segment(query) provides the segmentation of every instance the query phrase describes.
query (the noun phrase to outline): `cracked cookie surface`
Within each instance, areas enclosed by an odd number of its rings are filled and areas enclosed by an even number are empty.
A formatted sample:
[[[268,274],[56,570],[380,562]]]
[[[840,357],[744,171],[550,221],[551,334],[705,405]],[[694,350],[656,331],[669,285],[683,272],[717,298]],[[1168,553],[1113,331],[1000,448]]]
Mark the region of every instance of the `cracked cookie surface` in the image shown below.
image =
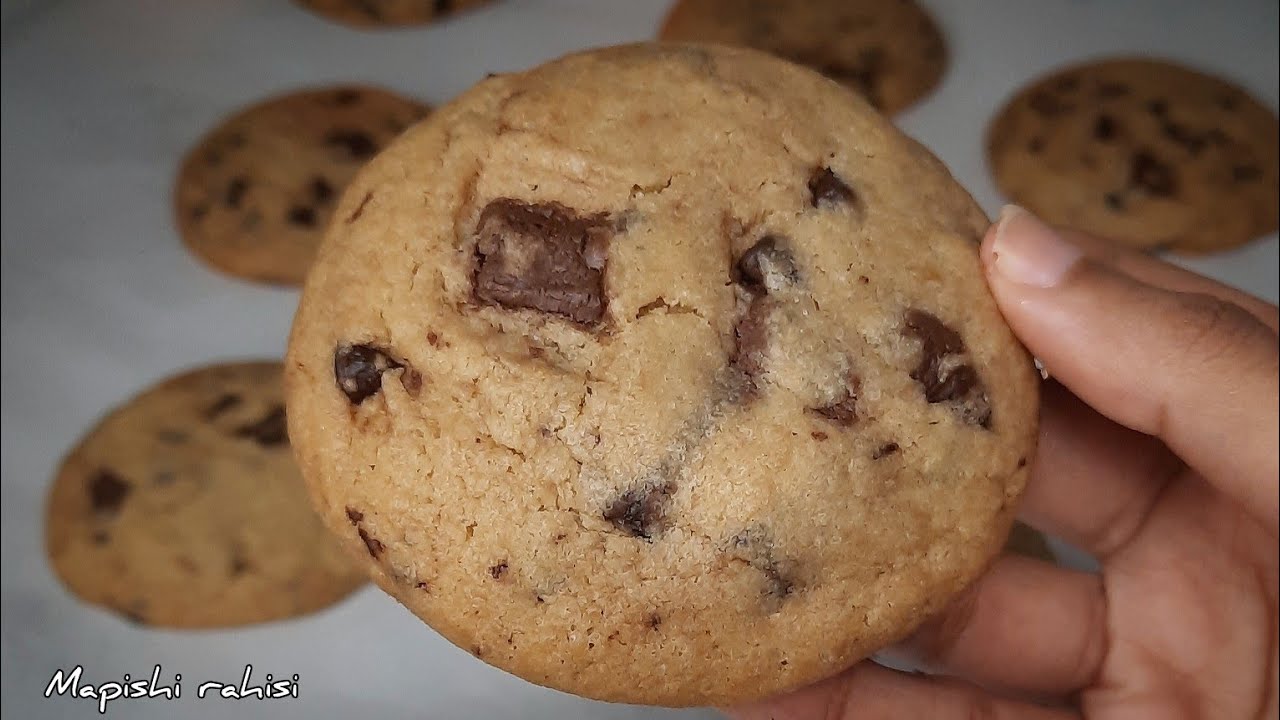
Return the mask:
[[[177,223],[185,245],[193,254],[217,269],[242,278],[276,284],[301,285],[321,241],[337,199],[357,170],[398,134],[429,112],[425,105],[375,87],[346,85],[305,90],[274,97],[237,112],[201,138],[185,157],[174,187],[174,200]]]
[[[987,158],[997,184],[1006,195],[1055,224],[1071,227],[1137,248],[1202,254],[1237,246],[1276,230],[1280,199],[1280,127],[1275,113],[1229,82],[1175,64],[1149,59],[1112,59],[1063,69],[1021,88],[991,122],[987,132]]]
[[[178,375],[148,389],[107,415],[66,457],[54,481],[47,507],[46,542],[52,567],[69,590],[87,602],[107,608],[139,624],[172,627],[217,627],[241,625],[302,615],[335,603],[368,581],[364,573],[341,550],[312,510],[287,437],[280,362],[246,362],[211,366]]]
[[[948,62],[946,44],[938,26],[928,12],[912,0],[678,0],[667,14],[659,38],[670,41],[731,44],[755,48],[814,69],[858,92],[875,107],[888,115],[902,110],[929,94],[940,83]]]
[[[641,44],[570,56],[529,72],[489,78],[410,131],[360,173],[344,197],[299,306],[286,365],[290,430],[313,497],[326,521],[386,590],[461,648],[529,680],[595,698],[660,705],[717,705],[773,693],[825,677],[905,634],[976,576],[1005,541],[1035,443],[1038,375],[1002,320],[982,278],[976,244],[989,221],[937,160],[836,82],[753,50]]]

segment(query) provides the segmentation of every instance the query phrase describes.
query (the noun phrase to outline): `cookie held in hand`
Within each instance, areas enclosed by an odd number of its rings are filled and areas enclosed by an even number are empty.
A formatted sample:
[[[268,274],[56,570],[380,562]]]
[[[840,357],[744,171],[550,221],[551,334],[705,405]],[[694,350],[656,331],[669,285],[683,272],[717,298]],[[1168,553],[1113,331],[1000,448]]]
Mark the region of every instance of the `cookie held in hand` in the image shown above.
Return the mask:
[[[716,705],[772,694],[828,676],[906,634],[973,580],[1002,548],[1035,449],[1038,379],[1030,359],[1006,327],[982,278],[976,243],[989,221],[937,160],[846,89],[806,69],[748,49],[638,44],[573,55],[530,71],[488,79],[403,136],[361,172],[344,196],[299,305],[286,364],[290,429],[308,485],[330,528],[368,565],[379,585],[461,648],[531,681],[593,698],[659,705]]]

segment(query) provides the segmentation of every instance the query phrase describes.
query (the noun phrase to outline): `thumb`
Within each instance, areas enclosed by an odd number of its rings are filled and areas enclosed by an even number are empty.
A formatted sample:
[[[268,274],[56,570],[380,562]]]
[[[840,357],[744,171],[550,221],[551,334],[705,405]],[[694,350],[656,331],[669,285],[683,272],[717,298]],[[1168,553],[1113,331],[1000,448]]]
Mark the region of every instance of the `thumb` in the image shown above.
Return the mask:
[[[983,242],[982,255],[989,285],[1010,326],[1029,349],[1061,383],[1102,414],[1123,425],[1160,438],[1189,465],[1275,531],[1278,513],[1277,404],[1280,394],[1277,335],[1244,309],[1211,295],[1173,291],[1148,285],[1097,262],[1025,210],[1008,207]]]

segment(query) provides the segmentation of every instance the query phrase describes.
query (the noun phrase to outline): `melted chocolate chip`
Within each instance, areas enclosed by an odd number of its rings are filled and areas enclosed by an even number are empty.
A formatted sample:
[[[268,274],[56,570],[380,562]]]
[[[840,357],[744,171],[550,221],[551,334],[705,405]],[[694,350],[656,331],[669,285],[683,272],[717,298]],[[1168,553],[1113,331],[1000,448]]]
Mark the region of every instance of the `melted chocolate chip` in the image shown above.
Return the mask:
[[[201,204],[202,205],[197,205],[190,208],[188,214],[190,219],[194,221],[199,220],[206,216],[209,210],[208,206]]]
[[[1028,105],[1032,110],[1041,115],[1047,117],[1057,116],[1072,110],[1073,106],[1060,100],[1056,95],[1043,90],[1033,93],[1028,100]]]
[[[857,204],[858,198],[852,189],[837,175],[829,167],[820,167],[815,169],[808,182],[812,206],[816,208],[836,208],[842,206],[853,206]]]
[[[753,292],[763,293],[796,283],[798,279],[798,272],[793,255],[782,239],[774,235],[766,235],[745,251],[734,266],[734,281]]]
[[[1247,182],[1256,180],[1260,178],[1262,174],[1261,169],[1255,165],[1237,165],[1232,168],[1231,173],[1233,181],[1238,182]]]
[[[334,372],[337,385],[346,395],[352,404],[358,405],[381,390],[383,373],[389,370],[403,368],[404,364],[391,359],[386,353],[375,347],[363,344],[342,346],[336,349],[334,359]]]
[[[1122,211],[1125,207],[1125,201],[1123,195],[1117,192],[1108,192],[1103,195],[1104,202],[1108,209],[1115,211]]]
[[[1199,154],[1209,141],[1209,135],[1195,132],[1184,126],[1166,119],[1162,124],[1162,133],[1170,140],[1178,144],[1192,154]]]
[[[623,493],[609,504],[603,512],[603,517],[617,528],[630,534],[635,537],[649,539],[660,532],[667,513],[670,499],[675,487],[670,482],[659,485],[641,485]]]
[[[1027,151],[1033,154],[1038,154],[1042,152],[1046,145],[1045,137],[1037,136],[1030,139],[1027,144]]]
[[[1130,185],[1144,190],[1150,195],[1158,197],[1170,197],[1177,193],[1177,181],[1173,170],[1167,165],[1159,161],[1150,153],[1146,151],[1138,151],[1132,158],[1130,177]]]
[[[364,519],[364,515],[362,512],[355,509],[353,507],[347,506],[345,511],[349,521],[354,525],[358,524]]]
[[[334,130],[327,134],[324,139],[325,144],[344,151],[352,160],[366,160],[376,154],[379,148],[377,143],[368,133],[358,130]]]
[[[990,429],[991,411],[984,384],[971,364],[965,361],[966,348],[960,335],[931,313],[916,309],[907,311],[903,334],[918,340],[921,346],[918,363],[909,375],[920,384],[929,403],[950,403],[959,417],[967,423]]]
[[[756,380],[764,373],[764,363],[769,337],[768,317],[771,313],[773,304],[764,296],[753,298],[744,314],[734,327],[735,341],[734,351],[729,359],[730,367],[741,374],[746,381],[748,394],[756,388]]]
[[[1124,96],[1128,94],[1130,90],[1128,86],[1122,83],[1104,83],[1099,84],[1096,95],[1100,98],[1115,98]]]
[[[335,191],[333,187],[324,177],[316,176],[311,181],[309,185],[309,192],[313,200],[318,203],[323,204],[327,203],[333,198]]]
[[[231,556],[229,572],[232,577],[243,575],[250,567],[250,563],[243,553],[243,549],[237,547]]]
[[[235,430],[235,435],[239,437],[250,438],[262,446],[269,447],[282,445],[288,443],[286,414],[283,405],[275,405],[260,420],[241,426]]]
[[[228,208],[237,209],[240,207],[244,197],[249,187],[249,180],[241,175],[231,179],[225,189],[224,194],[224,203]]]
[[[611,225],[602,215],[583,216],[564,206],[554,203],[529,204],[506,198],[491,201],[481,213],[476,232],[476,262],[473,284],[474,295],[481,303],[512,309],[527,309],[560,316],[584,327],[597,326],[605,316],[606,302],[604,282]]]
[[[103,516],[113,516],[119,512],[131,490],[131,486],[120,477],[110,470],[106,469],[101,469],[89,478],[87,489],[91,508],[96,514]]]
[[[890,442],[884,444],[877,448],[871,456],[873,460],[878,460],[896,453],[900,451],[900,446],[894,442]]]
[[[306,206],[292,206],[285,217],[288,223],[296,226],[312,228],[317,225],[318,219],[314,209]]]
[[[658,630],[662,623],[662,617],[657,613],[651,613],[647,619],[647,623],[652,630]]]
[[[234,408],[240,404],[242,400],[239,395],[232,393],[227,393],[222,395],[202,413],[203,417],[208,420],[213,420],[225,412]]]
[[[363,541],[370,556],[376,559],[380,558],[384,551],[385,547],[382,542],[371,536],[364,528],[357,528],[359,537]]]
[[[1104,142],[1112,140],[1117,134],[1116,123],[1112,117],[1105,114],[1098,116],[1095,122],[1093,130],[1093,137],[1098,140]]]
[[[360,101],[362,95],[358,90],[346,88],[337,90],[333,93],[332,98],[333,104],[340,106],[345,106],[352,105]]]
[[[506,573],[508,569],[508,565],[505,561],[494,565],[488,568],[488,573],[493,579],[498,580],[502,578]]]
[[[434,0],[433,7],[435,14],[439,15],[451,12],[454,8],[452,0]]]
[[[747,563],[763,575],[765,582],[765,594],[768,599],[767,606],[770,612],[776,612],[783,600],[794,593],[798,586],[798,581],[792,563],[778,557],[772,539],[767,531],[761,528],[750,528],[739,533],[730,539],[728,551],[730,556]]]
[[[1148,112],[1154,116],[1161,117],[1167,113],[1168,109],[1167,103],[1164,100],[1150,100],[1146,105]]]
[[[853,426],[858,419],[856,406],[858,393],[860,386],[860,379],[851,373],[846,376],[845,386],[841,391],[838,397],[831,403],[822,407],[810,408],[809,411],[837,425],[845,427]]]

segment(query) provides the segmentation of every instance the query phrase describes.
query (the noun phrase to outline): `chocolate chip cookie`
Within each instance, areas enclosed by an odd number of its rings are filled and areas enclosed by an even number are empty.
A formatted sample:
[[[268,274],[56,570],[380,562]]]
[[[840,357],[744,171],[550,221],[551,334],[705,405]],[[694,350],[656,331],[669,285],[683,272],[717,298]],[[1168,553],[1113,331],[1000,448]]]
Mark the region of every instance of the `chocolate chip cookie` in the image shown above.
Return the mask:
[[[848,90],[807,69],[746,48],[636,45],[573,55],[529,72],[490,78],[412,130],[363,170],[345,194],[302,298],[285,364],[290,429],[305,477],[326,522],[369,567],[380,585],[455,644],[533,682],[596,698],[659,705],[721,704],[778,692],[827,676],[910,631],[976,576],[1006,540],[1036,438],[1038,375],[1000,316],[983,280],[976,247],[989,220],[937,160]]]
[[[47,507],[46,543],[52,567],[68,589],[86,602],[105,607],[140,624],[173,627],[235,626],[306,614],[339,601],[368,579],[325,530],[310,505],[289,446],[278,362],[254,362],[211,366],[176,376],[146,391],[109,414],[66,457],[55,479]]]
[[[930,93],[939,84],[947,65],[946,43],[937,25],[929,14],[912,0],[678,0],[669,12],[659,34],[662,40],[719,43],[754,47],[815,69],[860,93],[877,108],[886,113],[898,112]]]
[[[295,0],[298,4],[334,21],[353,26],[366,28],[379,27],[394,27],[430,23],[493,0]]]
[[[195,255],[219,270],[247,279],[276,284],[300,285],[319,245],[337,197],[358,169],[388,142],[427,113],[427,106],[374,87],[337,86],[298,92],[266,100],[230,117],[202,138],[184,159],[175,187],[177,221],[184,243]]]
[[[1009,197],[1053,223],[1068,226],[1138,248],[1200,253],[1229,249],[1277,229],[1279,128],[1276,114],[1230,82],[1171,63],[1146,59],[1113,59],[1068,68],[1031,83],[1019,91],[991,122],[987,137],[988,159],[997,184]]]

